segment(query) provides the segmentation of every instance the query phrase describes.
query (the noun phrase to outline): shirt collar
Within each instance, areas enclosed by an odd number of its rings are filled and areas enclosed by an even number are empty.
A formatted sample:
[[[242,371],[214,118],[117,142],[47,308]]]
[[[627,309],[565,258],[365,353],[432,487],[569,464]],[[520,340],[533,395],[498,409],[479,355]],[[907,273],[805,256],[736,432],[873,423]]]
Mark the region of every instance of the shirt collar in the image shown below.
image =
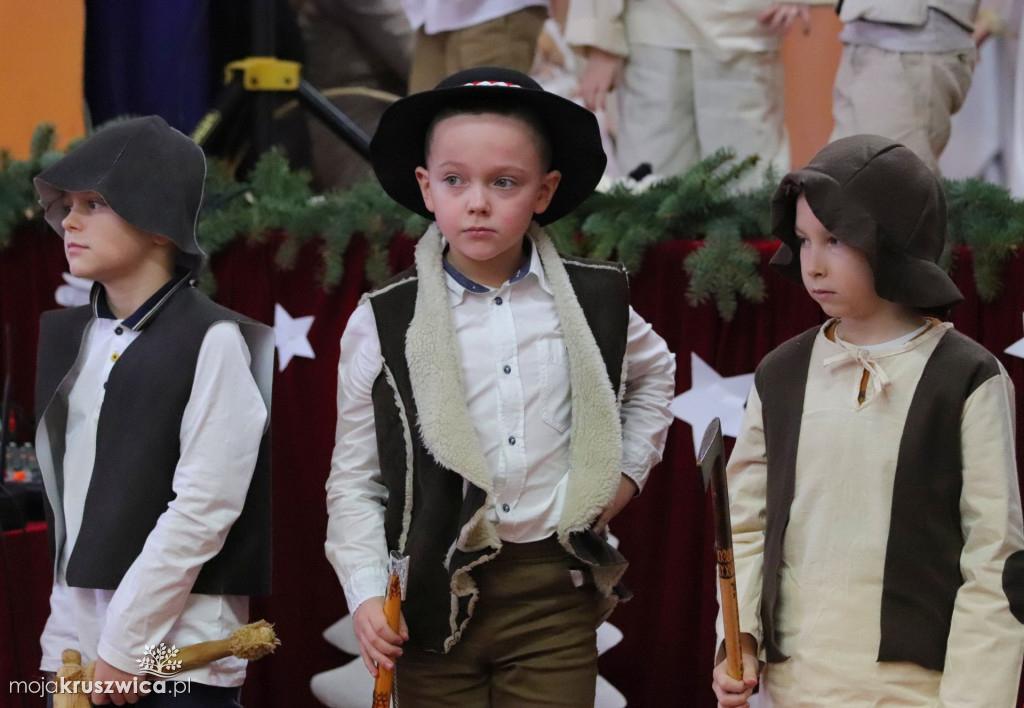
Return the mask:
[[[141,331],[156,315],[174,293],[189,283],[192,272],[185,268],[177,267],[171,279],[142,304],[136,311],[122,321],[123,326],[133,331]],[[105,289],[102,284],[97,281],[93,285],[91,293],[91,302],[95,318],[117,319],[108,304]]]
[[[550,294],[550,290],[546,279],[544,275],[538,252],[529,236],[523,239],[523,259],[519,268],[508,281],[511,285],[520,281],[531,275],[535,276],[540,286]],[[477,293],[486,293],[495,289],[477,283],[460,272],[448,261],[447,256],[450,245],[446,243],[444,249],[443,267],[448,276],[446,280],[449,289],[460,296],[466,292]]]

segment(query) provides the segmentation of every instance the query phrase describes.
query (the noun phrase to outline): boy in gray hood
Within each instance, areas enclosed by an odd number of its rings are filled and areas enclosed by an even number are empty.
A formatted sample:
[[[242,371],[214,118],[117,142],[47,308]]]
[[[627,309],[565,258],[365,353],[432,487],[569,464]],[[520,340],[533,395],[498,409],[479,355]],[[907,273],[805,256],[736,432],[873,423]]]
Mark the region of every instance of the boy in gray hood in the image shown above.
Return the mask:
[[[273,344],[271,329],[211,302],[192,286],[204,256],[195,239],[195,225],[202,200],[206,163],[200,147],[155,115],[121,122],[102,129],[34,180],[47,221],[62,239],[71,274],[95,281],[89,305],[44,313],[40,326],[36,395],[37,449],[45,487],[54,578],[50,615],[42,636],[42,671],[56,671],[64,649],[78,649],[84,661],[97,661],[91,703],[191,706],[235,708],[246,662],[233,656],[178,675],[191,686],[186,696],[155,691],[143,697],[151,676],[139,675],[141,662],[157,645],[182,646],[225,637],[248,620],[248,596],[270,592],[270,479],[268,433]]]

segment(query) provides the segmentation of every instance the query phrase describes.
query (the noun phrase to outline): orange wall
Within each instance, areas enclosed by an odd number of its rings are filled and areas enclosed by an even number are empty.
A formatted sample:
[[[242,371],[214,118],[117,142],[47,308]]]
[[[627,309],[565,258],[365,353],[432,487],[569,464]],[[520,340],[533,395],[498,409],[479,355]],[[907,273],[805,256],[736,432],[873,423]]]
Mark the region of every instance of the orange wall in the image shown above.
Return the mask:
[[[83,67],[85,14],[84,0],[0,0],[0,148],[8,148],[16,158],[24,159],[28,154],[30,138],[35,127],[42,122],[56,123],[60,146],[84,133]]]
[[[786,81],[786,119],[791,145],[791,163],[794,169],[804,166],[815,153],[827,143],[833,126],[831,91],[841,51],[838,36],[841,24],[832,7],[820,6],[811,8],[812,18],[810,34],[804,36],[798,26],[784,39],[782,52]]]

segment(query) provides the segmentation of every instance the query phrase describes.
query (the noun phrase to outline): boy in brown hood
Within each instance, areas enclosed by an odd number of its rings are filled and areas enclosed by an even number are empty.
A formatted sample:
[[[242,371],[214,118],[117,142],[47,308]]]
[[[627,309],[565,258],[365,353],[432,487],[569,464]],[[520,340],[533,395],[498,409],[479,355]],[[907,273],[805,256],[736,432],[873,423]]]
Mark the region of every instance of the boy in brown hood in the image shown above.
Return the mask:
[[[1015,700],[1024,647],[1024,541],[1014,447],[1014,391],[1008,375],[994,355],[927,312],[945,311],[963,298],[937,262],[943,248],[946,210],[941,184],[908,148],[878,136],[858,135],[831,143],[805,168],[785,176],[772,201],[773,233],[783,241],[772,263],[784,276],[803,285],[831,319],[776,348],[758,367],[744,422],[728,467],[745,672],[741,681],[729,678],[722,663],[713,672],[719,706],[744,706],[759,680],[762,706],[1010,706]]]

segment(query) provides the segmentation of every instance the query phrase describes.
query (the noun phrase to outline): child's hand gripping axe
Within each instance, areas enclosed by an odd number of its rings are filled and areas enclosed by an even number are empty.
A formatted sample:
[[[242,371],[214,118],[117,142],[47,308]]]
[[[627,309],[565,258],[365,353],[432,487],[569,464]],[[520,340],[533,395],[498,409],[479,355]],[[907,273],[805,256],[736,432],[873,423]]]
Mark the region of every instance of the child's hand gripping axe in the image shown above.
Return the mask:
[[[389,627],[395,632],[399,632],[401,612],[401,602],[405,597],[407,582],[409,558],[400,556],[398,552],[392,550],[389,561],[389,581],[383,609]],[[372,708],[390,708],[392,695],[394,671],[386,669],[382,666],[378,666],[378,675],[375,681]]]
[[[743,675],[737,594],[733,553],[728,489],[724,463],[724,450],[720,420],[716,417],[708,425],[698,453],[698,461],[705,490],[711,485],[715,535],[715,549],[719,578],[728,676],[741,681]]]

